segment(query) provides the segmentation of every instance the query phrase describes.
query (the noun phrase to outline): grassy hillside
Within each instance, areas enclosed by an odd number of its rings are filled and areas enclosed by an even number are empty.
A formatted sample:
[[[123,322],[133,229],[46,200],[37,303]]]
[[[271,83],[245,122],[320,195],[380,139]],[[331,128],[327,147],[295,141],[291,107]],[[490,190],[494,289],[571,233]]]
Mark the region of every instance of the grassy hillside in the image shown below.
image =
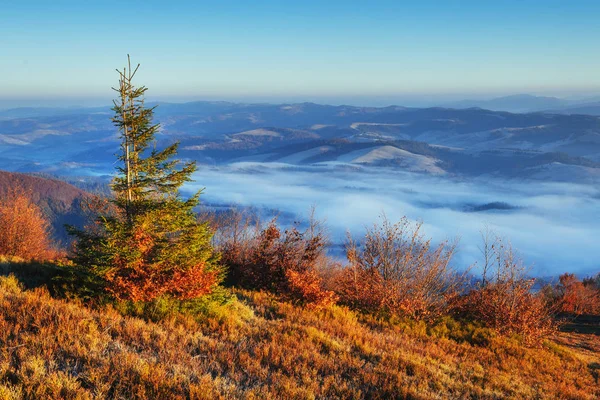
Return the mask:
[[[238,299],[225,305],[211,307],[196,316],[174,316],[155,323],[124,316],[113,309],[92,310],[75,302],[53,299],[43,288],[24,291],[14,277],[0,277],[0,399],[177,398],[209,399],[222,398],[416,398],[420,399],[453,398],[558,398],[591,399],[600,397],[600,345],[595,335],[561,334],[538,348],[523,347],[516,338],[498,337],[490,330],[448,320],[429,327],[420,323],[382,322],[338,306],[315,310],[294,306],[262,292],[235,291]]]

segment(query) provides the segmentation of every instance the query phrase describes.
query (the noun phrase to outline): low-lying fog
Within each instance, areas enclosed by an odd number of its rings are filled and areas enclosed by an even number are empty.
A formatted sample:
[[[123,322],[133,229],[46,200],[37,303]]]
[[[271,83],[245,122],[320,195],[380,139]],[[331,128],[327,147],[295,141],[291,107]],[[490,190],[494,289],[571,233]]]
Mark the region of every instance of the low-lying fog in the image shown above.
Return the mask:
[[[455,259],[456,266],[467,266],[479,259],[480,231],[486,224],[513,243],[534,275],[543,276],[555,275],[567,271],[583,275],[595,273],[600,269],[600,198],[598,189],[589,186],[531,181],[513,181],[493,179],[460,181],[380,168],[351,166],[346,164],[334,164],[306,167],[272,163],[238,163],[222,167],[202,167],[196,174],[194,183],[187,188],[206,188],[202,198],[205,203],[220,203],[273,208],[305,217],[311,206],[315,204],[317,217],[325,219],[334,242],[343,243],[347,229],[356,237],[362,234],[365,226],[376,222],[383,212],[393,222],[404,216],[424,223],[424,233],[436,241],[460,237],[459,252]]]

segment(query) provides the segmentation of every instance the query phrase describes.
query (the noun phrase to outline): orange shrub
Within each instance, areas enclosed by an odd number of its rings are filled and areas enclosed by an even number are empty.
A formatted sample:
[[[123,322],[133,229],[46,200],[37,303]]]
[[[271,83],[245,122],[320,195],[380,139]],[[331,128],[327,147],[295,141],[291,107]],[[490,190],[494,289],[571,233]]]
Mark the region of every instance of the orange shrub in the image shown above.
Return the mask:
[[[556,288],[556,296],[560,306],[561,311],[576,314],[589,314],[596,315],[600,314],[600,289],[593,279],[587,279],[582,282],[573,274],[566,273],[560,276],[560,281]]]
[[[556,324],[553,311],[542,295],[531,291],[533,281],[520,279],[510,282],[494,282],[472,291],[461,299],[457,308],[461,314],[479,321],[502,334],[518,334],[522,336],[525,342],[530,344],[539,342],[539,340],[556,331]]]
[[[543,293],[535,293],[531,290],[536,280],[527,278],[525,268],[509,243],[487,231],[484,237],[484,246],[482,250],[484,260],[482,281],[472,290],[456,302],[455,311],[460,315],[479,321],[503,334],[520,334],[526,343],[536,343],[556,330],[555,309],[547,302]]]
[[[22,258],[28,260],[34,259],[41,260],[55,257],[55,252],[51,249],[49,237],[49,223],[37,205],[33,203],[27,192],[20,188],[14,188],[0,199],[0,255]]]
[[[228,268],[228,283],[252,289],[261,289],[273,292],[291,300],[316,306],[321,306],[333,303],[337,300],[333,292],[324,289],[322,279],[316,271],[325,257],[326,237],[322,231],[313,229],[315,225],[311,222],[309,229],[303,233],[295,226],[282,232],[274,220],[263,228],[254,215],[233,210],[223,218],[212,218],[213,226],[216,230],[215,245],[221,253],[221,260]]]

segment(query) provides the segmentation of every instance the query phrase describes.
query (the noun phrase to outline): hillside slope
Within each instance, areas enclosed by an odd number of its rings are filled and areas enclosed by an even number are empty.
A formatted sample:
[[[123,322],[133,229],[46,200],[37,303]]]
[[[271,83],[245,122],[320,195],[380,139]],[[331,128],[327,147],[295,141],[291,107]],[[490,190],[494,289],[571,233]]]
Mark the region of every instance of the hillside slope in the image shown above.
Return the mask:
[[[15,278],[0,278],[0,398],[70,399],[105,398],[178,398],[207,399],[230,398],[404,398],[427,399],[458,398],[565,398],[590,399],[599,397],[598,372],[600,361],[597,350],[548,342],[540,349],[527,349],[512,339],[498,338],[483,329],[470,330],[450,323],[428,329],[420,325],[390,325],[358,315],[339,306],[317,311],[280,302],[270,295],[254,292],[238,292],[239,301],[198,321],[180,316],[157,324],[122,316],[113,310],[92,311],[77,304],[51,298],[44,290],[22,291]]]
[[[84,216],[81,209],[81,203],[90,196],[88,193],[60,180],[39,177],[25,174],[0,171],[0,196],[4,195],[12,188],[20,187],[24,189],[31,197],[34,203],[40,207],[51,223],[55,239],[63,241],[67,239],[67,235],[63,224],[73,224],[78,225],[82,224],[84,220]]]

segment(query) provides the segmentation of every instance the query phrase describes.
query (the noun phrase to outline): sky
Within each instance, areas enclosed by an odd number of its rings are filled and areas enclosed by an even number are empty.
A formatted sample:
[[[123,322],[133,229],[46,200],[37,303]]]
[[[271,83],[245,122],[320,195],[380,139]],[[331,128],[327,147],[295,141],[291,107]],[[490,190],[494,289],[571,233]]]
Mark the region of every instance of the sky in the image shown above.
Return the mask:
[[[583,96],[600,92],[600,2],[584,0],[516,0],[326,1],[200,1],[52,1],[1,0],[0,20],[0,104],[30,101],[66,103],[104,102],[112,97],[111,86],[117,82],[116,68],[124,66],[127,54],[142,65],[138,81],[149,87],[151,97],[173,100],[208,99],[269,101],[273,99],[292,101],[367,102],[378,98],[380,102],[445,100],[522,93]]]

